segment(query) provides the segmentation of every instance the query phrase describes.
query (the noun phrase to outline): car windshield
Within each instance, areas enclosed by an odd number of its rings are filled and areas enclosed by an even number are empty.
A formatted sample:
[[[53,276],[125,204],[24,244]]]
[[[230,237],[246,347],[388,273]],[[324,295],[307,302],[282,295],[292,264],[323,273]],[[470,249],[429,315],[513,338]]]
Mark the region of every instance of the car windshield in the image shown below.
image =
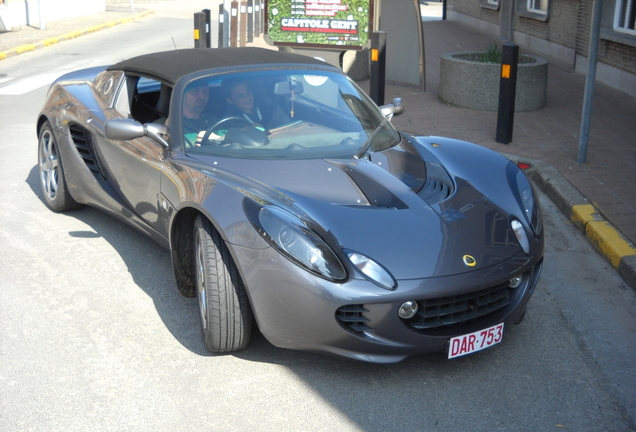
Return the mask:
[[[384,150],[398,144],[401,138],[389,122],[383,122],[384,117],[378,108],[350,79],[339,73],[320,70],[278,69],[215,75],[198,79],[187,85],[183,97],[181,132],[184,137],[186,153],[201,154],[235,158],[256,159],[350,158],[359,154],[362,147],[369,147],[365,153]]]

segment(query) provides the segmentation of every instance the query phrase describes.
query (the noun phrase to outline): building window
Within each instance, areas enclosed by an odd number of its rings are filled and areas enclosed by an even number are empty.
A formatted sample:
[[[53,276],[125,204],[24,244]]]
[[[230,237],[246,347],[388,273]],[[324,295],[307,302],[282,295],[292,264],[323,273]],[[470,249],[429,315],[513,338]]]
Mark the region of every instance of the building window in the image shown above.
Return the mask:
[[[526,18],[528,18],[539,21],[547,22],[549,18],[549,10],[550,0],[511,0],[515,2],[516,15]]]
[[[527,0],[527,8],[529,12],[545,15],[547,15],[548,7],[548,0]]]
[[[614,23],[614,31],[631,34],[636,35],[636,0],[617,0],[616,5]]]
[[[499,0],[480,0],[480,4],[482,8],[490,9],[495,10],[499,10]]]

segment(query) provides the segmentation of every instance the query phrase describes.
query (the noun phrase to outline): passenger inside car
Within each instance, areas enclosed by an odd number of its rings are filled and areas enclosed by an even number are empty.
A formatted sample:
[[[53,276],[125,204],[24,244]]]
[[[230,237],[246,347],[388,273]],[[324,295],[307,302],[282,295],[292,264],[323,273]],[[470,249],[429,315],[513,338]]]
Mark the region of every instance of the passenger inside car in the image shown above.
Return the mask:
[[[261,101],[257,102],[251,89],[247,81],[241,80],[226,79],[222,82],[221,87],[222,93],[227,103],[227,112],[226,117],[237,117],[244,118],[255,127],[259,127],[266,130],[280,126],[286,123],[290,122],[290,118],[278,105],[268,106]]]

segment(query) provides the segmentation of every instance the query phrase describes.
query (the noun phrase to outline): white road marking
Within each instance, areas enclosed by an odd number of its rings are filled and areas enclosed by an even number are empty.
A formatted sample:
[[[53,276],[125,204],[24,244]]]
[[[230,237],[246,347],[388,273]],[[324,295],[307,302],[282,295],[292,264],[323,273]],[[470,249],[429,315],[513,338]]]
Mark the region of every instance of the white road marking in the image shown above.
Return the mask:
[[[43,74],[19,80],[7,86],[0,89],[0,95],[21,95],[37,89],[44,86],[52,83],[60,75],[56,73],[57,74]]]

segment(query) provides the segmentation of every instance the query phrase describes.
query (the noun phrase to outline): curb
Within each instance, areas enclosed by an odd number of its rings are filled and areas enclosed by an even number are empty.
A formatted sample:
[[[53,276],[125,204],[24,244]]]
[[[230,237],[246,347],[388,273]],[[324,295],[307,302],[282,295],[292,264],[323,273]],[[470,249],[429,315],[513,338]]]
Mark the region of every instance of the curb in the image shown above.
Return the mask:
[[[587,238],[595,250],[609,262],[632,288],[636,291],[636,246],[631,242],[603,216],[601,212],[551,165],[543,161],[502,153],[506,157],[515,163],[524,163],[530,165],[525,171],[528,176],[555,204],[559,209]]]
[[[100,24],[80,30],[67,33],[60,36],[42,40],[34,44],[28,44],[22,45],[7,51],[0,51],[0,60],[34,50],[56,44],[60,42],[76,38],[80,36],[122,24],[138,20],[151,14],[154,14],[154,10],[148,10],[129,17]]]

